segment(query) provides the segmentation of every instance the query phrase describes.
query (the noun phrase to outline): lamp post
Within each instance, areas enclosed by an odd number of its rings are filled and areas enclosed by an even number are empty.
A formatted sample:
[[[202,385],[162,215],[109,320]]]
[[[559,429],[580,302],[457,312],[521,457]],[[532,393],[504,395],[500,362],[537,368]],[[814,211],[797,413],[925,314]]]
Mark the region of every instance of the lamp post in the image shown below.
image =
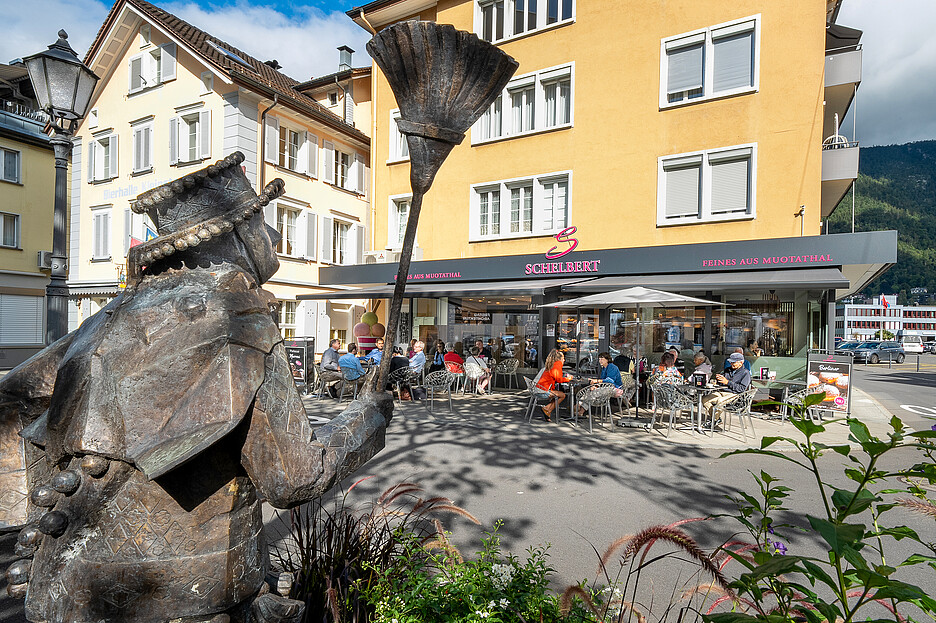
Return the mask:
[[[54,203],[51,278],[46,290],[46,345],[50,344],[67,334],[67,306],[68,302],[66,242],[66,206],[67,168],[72,146],[70,138],[78,123],[85,115],[95,86],[99,78],[86,66],[82,63],[67,41],[68,34],[60,29],[57,42],[48,46],[48,50],[23,59],[41,109],[49,114],[53,135],[50,141],[54,149],[55,163],[55,188]],[[57,124],[56,119],[61,119],[61,125]]]

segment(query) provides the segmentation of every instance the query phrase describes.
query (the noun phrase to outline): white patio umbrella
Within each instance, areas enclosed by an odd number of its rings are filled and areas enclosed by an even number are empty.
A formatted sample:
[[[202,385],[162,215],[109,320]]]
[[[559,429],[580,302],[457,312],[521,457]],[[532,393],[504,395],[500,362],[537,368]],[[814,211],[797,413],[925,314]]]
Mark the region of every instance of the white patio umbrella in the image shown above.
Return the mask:
[[[662,307],[680,307],[688,305],[721,306],[727,305],[725,303],[692,297],[664,291],[641,287],[633,287],[619,290],[589,295],[559,302],[541,305],[541,307],[573,308],[577,309],[588,308],[637,307],[638,324],[637,339],[635,350],[635,359],[639,365],[640,357],[640,341],[639,318],[641,306]],[[635,414],[639,412],[640,371],[638,366],[636,379],[637,399],[635,403]]]

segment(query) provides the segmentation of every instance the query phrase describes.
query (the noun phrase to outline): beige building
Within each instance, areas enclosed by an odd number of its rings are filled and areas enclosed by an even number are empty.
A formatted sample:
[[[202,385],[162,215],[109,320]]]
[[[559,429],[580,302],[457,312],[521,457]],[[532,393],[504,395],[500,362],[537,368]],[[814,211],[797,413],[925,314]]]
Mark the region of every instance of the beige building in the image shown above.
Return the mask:
[[[85,62],[101,78],[87,115],[75,136],[70,223],[70,328],[74,328],[115,296],[123,285],[127,252],[131,246],[154,236],[153,226],[145,216],[132,213],[130,203],[139,193],[201,168],[238,149],[245,154],[245,173],[258,190],[277,176],[286,180],[286,195],[267,206],[265,217],[284,237],[277,250],[282,267],[266,287],[280,300],[280,327],[286,338],[314,337],[319,352],[330,335],[345,337],[364,310],[359,300],[297,302],[297,295],[324,291],[317,287],[318,266],[359,263],[368,248],[369,70],[350,69],[350,50],[341,49],[341,59],[348,63],[330,80],[331,88],[314,90],[315,80],[302,84],[280,72],[277,61],[260,61],[143,0],[117,0],[86,55]],[[341,72],[356,74],[353,79],[336,78]]]
[[[52,249],[52,223],[54,196],[54,156],[48,137],[43,132],[47,117],[37,109],[25,67],[21,65],[0,65],[0,369],[11,368],[41,349],[45,340],[45,288],[49,282],[49,270],[42,266]]]

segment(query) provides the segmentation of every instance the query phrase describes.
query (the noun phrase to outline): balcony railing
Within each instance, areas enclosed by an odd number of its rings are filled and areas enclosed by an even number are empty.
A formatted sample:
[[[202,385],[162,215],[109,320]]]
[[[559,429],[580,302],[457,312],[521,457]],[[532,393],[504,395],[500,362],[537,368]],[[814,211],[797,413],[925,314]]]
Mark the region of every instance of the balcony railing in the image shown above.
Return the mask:
[[[24,117],[43,124],[49,120],[48,114],[40,110],[32,108],[20,103],[0,98],[0,110],[17,116]]]

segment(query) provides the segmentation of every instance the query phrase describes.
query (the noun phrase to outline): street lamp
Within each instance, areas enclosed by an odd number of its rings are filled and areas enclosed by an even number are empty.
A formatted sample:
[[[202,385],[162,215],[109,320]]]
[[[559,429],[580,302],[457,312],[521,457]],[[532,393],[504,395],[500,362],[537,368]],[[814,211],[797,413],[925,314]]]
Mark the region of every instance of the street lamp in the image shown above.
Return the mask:
[[[72,146],[70,138],[78,123],[85,115],[95,86],[99,78],[86,66],[82,63],[67,41],[68,34],[61,29],[58,33],[59,39],[43,52],[24,58],[31,82],[41,108],[49,114],[53,136],[50,141],[54,150],[56,171],[54,204],[51,278],[46,290],[47,318],[46,325],[46,345],[50,344],[66,335],[68,294],[67,280],[67,261],[65,248],[66,230],[66,202],[67,168]],[[62,125],[56,124],[56,119],[62,119]]]

